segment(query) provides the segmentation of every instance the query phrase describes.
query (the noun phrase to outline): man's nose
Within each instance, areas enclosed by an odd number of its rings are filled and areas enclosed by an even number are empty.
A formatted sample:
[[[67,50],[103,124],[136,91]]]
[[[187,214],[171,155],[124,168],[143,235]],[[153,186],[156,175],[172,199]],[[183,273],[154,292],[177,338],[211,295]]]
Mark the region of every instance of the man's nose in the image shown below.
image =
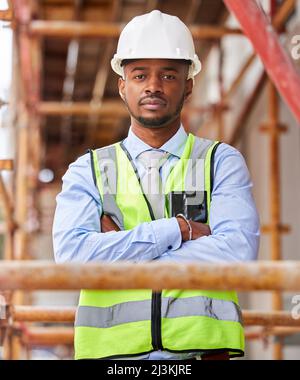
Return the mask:
[[[163,91],[162,81],[161,78],[155,75],[151,76],[150,76],[146,84],[145,92],[148,93],[162,93]]]

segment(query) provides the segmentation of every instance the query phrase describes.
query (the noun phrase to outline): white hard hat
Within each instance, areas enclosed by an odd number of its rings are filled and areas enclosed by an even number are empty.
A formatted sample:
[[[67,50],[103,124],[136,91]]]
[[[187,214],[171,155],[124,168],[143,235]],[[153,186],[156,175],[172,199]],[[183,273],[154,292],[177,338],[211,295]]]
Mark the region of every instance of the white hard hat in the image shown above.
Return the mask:
[[[190,31],[187,27],[178,17],[169,15],[161,12],[157,10],[153,10],[152,12],[139,16],[134,17],[124,28],[121,33],[119,39],[116,53],[111,61],[112,69],[118,74],[123,77],[124,75],[122,61],[126,59],[170,59],[187,60],[191,61],[188,78],[192,78],[201,71],[201,64],[197,55],[196,55],[192,36]]]

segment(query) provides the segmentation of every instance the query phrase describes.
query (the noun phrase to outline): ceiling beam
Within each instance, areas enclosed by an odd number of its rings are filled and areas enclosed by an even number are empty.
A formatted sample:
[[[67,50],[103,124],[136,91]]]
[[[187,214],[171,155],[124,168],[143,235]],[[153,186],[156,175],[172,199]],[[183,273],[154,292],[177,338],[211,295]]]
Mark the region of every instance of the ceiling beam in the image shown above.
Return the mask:
[[[124,104],[120,101],[106,101],[99,105],[93,105],[88,102],[46,102],[44,101],[37,104],[36,109],[39,114],[51,116],[56,115],[64,116],[71,115],[93,115],[91,114],[102,116],[104,117],[113,115],[117,117],[128,116],[128,112]]]
[[[83,37],[94,38],[118,38],[125,25],[124,23],[112,22],[90,22],[68,21],[55,21],[37,20],[31,22],[28,26],[29,32],[33,35],[52,37],[75,38]],[[190,25],[189,27],[195,40],[200,39],[212,39],[219,38],[225,35],[231,34],[238,35],[243,35],[241,30],[238,28],[230,28],[225,26],[199,25]]]

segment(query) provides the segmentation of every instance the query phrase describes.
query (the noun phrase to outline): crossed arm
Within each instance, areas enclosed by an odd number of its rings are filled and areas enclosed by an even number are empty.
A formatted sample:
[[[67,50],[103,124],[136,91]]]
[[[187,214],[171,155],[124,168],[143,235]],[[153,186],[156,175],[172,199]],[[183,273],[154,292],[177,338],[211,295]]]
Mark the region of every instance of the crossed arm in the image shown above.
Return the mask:
[[[255,259],[257,254],[259,239],[259,220],[251,192],[252,186],[247,168],[243,158],[237,150],[225,144],[221,144],[216,153],[215,160],[215,179],[209,218],[209,227],[200,223],[192,222],[193,232],[192,241],[187,241],[187,226],[184,220],[178,220],[174,218],[157,220],[149,223],[143,223],[128,231],[117,231],[115,226],[109,217],[102,217],[101,224],[102,207],[97,190],[93,182],[88,155],[83,156],[71,165],[63,179],[63,188],[57,199],[57,206],[53,229],[53,243],[56,262],[76,262],[130,260],[135,262],[149,260],[176,260],[181,261],[188,260],[213,261],[242,261]]]
[[[192,240],[194,240],[199,238],[203,236],[207,236],[211,234],[211,231],[209,226],[205,224],[197,222],[191,221],[189,221],[192,228]],[[103,215],[101,218],[101,231],[104,233],[112,231],[120,231],[119,227],[115,224],[111,217],[107,215]],[[187,223],[182,218],[178,217],[176,217],[180,229],[181,237],[183,242],[189,240],[189,231]]]

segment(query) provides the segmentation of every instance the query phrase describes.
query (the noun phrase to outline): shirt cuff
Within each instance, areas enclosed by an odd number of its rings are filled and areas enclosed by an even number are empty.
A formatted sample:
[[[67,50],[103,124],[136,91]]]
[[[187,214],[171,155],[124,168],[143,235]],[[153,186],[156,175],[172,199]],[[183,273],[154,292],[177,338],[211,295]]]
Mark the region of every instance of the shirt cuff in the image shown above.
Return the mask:
[[[156,240],[158,250],[158,254],[161,255],[165,252],[178,249],[181,245],[182,239],[180,228],[177,219],[173,217],[169,219],[163,218],[165,219],[159,219],[151,222],[151,224]]]

